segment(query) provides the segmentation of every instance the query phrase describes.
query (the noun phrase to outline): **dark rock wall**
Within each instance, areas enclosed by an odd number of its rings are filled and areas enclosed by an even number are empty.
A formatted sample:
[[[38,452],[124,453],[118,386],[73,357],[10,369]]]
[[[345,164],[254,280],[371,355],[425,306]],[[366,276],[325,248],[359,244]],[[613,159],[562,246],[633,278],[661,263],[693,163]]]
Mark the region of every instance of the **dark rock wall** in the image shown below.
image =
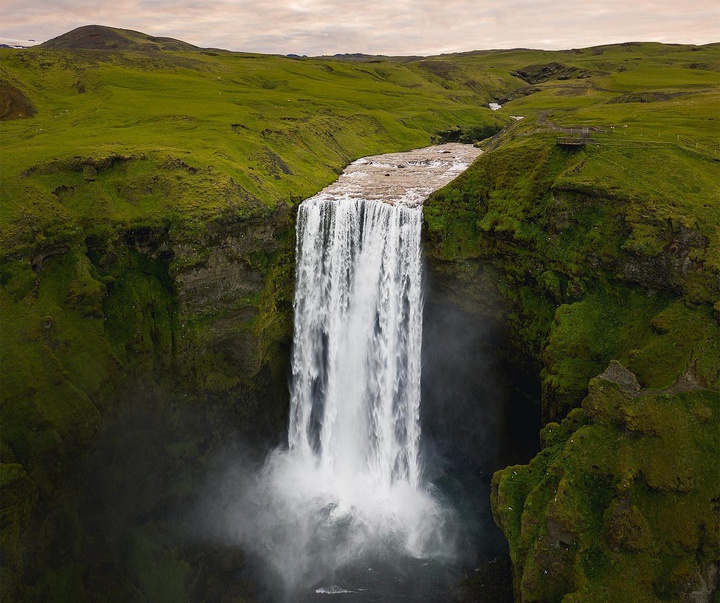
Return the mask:
[[[4,274],[5,328],[21,327],[5,340],[27,356],[4,385],[2,475],[3,600],[134,600],[160,587],[139,569],[151,555],[168,557],[161,563],[168,572],[187,577],[200,593],[209,571],[188,563],[198,549],[179,550],[186,544],[170,517],[177,508],[188,505],[200,486],[205,464],[229,433],[242,433],[253,446],[263,447],[281,441],[287,414],[287,371],[292,330],[292,296],[294,272],[294,227],[291,209],[283,206],[248,216],[225,216],[203,224],[116,228],[77,237],[31,258],[19,258]]]

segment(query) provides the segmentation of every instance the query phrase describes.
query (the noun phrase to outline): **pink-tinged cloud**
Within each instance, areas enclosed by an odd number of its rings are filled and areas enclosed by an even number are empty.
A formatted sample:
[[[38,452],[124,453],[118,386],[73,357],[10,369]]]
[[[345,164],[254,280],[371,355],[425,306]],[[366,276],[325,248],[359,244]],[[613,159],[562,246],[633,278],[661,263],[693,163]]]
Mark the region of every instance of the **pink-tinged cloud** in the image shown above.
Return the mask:
[[[366,1],[333,0],[111,0],[3,0],[0,10],[0,38],[47,40],[81,25],[99,24],[138,30],[153,35],[175,37],[199,46],[284,54],[293,53],[313,55],[352,52],[395,54],[433,54],[477,49],[522,47],[554,49],[581,47],[624,41],[651,41],[701,44],[720,40],[720,3],[716,0],[695,0],[683,3],[672,0],[584,0],[426,0]]]

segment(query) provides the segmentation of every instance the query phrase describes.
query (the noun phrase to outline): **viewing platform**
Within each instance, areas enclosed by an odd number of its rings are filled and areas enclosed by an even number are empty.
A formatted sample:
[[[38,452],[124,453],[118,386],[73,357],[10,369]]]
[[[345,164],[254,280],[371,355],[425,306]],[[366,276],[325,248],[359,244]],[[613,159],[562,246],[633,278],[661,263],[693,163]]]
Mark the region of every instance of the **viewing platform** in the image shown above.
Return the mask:
[[[572,136],[559,136],[557,140],[557,145],[562,147],[573,148],[582,147],[588,145],[598,145],[600,143],[590,137],[590,129],[587,127],[583,127],[577,130],[577,135],[573,136],[576,130],[572,128],[570,129],[562,129],[563,133],[570,133]]]

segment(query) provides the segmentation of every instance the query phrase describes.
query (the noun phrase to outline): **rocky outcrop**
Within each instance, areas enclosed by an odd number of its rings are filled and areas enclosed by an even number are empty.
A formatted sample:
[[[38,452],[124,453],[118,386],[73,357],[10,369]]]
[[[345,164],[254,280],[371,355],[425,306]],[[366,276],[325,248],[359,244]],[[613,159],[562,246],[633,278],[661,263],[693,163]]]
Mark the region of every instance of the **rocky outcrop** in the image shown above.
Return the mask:
[[[557,62],[549,62],[551,63],[529,65],[512,73],[515,76],[532,85],[546,82],[554,79],[561,80],[567,80],[572,78],[579,79],[585,79],[590,77],[595,74],[589,71],[575,67],[571,67]]]
[[[289,207],[282,205],[269,215],[209,225],[199,237],[194,232],[189,239],[184,233],[169,242],[173,257],[170,267],[179,305],[178,320],[186,329],[179,339],[181,362],[196,367],[206,364],[208,353],[213,356],[215,367],[206,367],[206,378],[202,386],[208,390],[252,379],[260,370],[269,346],[281,339],[291,338],[293,272],[294,268],[294,231],[293,216]]]
[[[0,81],[0,121],[32,117],[37,113],[37,109],[26,95],[18,89],[6,82]]]
[[[495,474],[492,485],[492,502],[496,521],[508,536],[513,562],[516,600],[523,602],[559,600],[586,601],[614,600],[633,601],[669,600],[710,602],[718,587],[716,567],[720,557],[718,513],[720,454],[716,436],[720,412],[716,392],[697,388],[677,394],[639,390],[634,375],[615,361],[590,384],[589,396],[560,423],[548,423],[542,432],[543,450],[529,465],[509,467]]]

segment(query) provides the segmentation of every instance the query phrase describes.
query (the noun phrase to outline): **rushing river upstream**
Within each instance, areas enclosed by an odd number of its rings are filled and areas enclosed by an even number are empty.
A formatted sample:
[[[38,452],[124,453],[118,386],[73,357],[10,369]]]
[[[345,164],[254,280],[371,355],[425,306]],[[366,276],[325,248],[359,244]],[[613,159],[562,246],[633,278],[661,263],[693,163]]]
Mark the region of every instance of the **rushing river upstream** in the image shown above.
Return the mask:
[[[295,319],[288,448],[273,451],[251,489],[251,512],[237,518],[243,541],[261,557],[282,585],[286,600],[437,600],[448,585],[447,572],[455,557],[459,527],[453,507],[424,476],[420,414],[423,311],[422,204],[429,194],[458,176],[481,152],[470,145],[449,144],[412,151],[364,158],[351,164],[337,182],[301,204],[298,215]]]

